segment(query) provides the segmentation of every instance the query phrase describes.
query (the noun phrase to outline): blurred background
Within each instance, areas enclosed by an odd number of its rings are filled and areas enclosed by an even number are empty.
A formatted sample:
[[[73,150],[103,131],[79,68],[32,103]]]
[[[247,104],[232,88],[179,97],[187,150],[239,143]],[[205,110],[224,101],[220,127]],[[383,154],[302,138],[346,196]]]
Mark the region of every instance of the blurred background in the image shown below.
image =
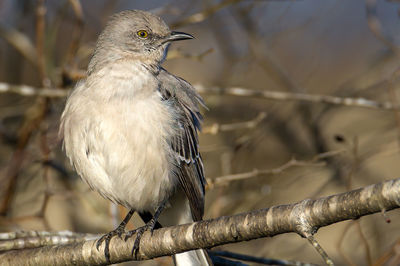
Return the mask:
[[[228,95],[211,89],[236,87],[245,89],[286,92],[290,95],[326,95],[354,98],[360,97],[382,103],[399,105],[400,57],[400,2],[395,0],[316,1],[312,0],[277,1],[259,0],[136,1],[120,0],[95,1],[85,0],[0,0],[0,231],[35,230],[105,233],[114,228],[125,215],[126,209],[111,204],[89,189],[73,171],[61,148],[61,142],[57,136],[59,121],[66,97],[47,98],[23,95],[24,89],[19,85],[29,85],[39,90],[70,89],[83,77],[97,37],[111,14],[125,9],[144,9],[160,15],[172,28],[193,34],[197,39],[173,44],[163,67],[200,88],[209,110],[203,110],[205,118],[200,141],[208,181],[205,218],[212,218],[339,193],[382,181],[399,177],[400,112],[387,109],[327,104],[322,101],[279,100],[258,95],[252,97]],[[321,228],[315,237],[338,265],[400,265],[400,212],[396,210],[388,213],[386,218],[378,214]],[[322,264],[322,259],[308,242],[294,233],[214,248],[256,256]],[[125,265],[169,265],[173,261],[168,257],[145,262],[132,262]],[[5,89],[8,85],[16,85],[11,93]],[[130,228],[141,224],[138,218]]]

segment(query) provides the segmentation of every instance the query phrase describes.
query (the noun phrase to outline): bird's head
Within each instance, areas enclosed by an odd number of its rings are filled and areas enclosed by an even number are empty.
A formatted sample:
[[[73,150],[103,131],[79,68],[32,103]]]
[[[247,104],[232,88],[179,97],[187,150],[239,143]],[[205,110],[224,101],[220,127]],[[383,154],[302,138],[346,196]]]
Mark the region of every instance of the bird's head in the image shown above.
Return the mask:
[[[121,57],[125,56],[140,60],[145,63],[152,64],[160,64],[165,59],[169,44],[174,41],[189,39],[194,37],[187,33],[171,31],[164,21],[159,17],[149,12],[137,10],[123,11],[112,16],[104,30],[100,35],[98,40],[92,61],[100,60],[98,54],[108,54],[108,58],[112,57],[112,52],[116,56]]]

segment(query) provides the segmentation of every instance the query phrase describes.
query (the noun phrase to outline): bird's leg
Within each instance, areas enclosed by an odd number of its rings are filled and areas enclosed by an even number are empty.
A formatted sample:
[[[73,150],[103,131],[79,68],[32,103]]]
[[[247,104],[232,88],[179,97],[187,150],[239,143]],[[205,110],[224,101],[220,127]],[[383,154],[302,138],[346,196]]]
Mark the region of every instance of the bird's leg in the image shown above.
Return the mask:
[[[161,228],[161,224],[158,221],[158,219],[165,206],[166,202],[163,202],[157,209],[154,215],[149,219],[147,218],[149,218],[151,214],[144,212],[140,216],[145,218],[144,219],[145,225],[134,230],[127,232],[125,239],[125,241],[131,237],[135,234],[136,234],[136,238],[132,250],[132,256],[134,255],[136,259],[139,248],[140,241],[142,236],[145,231],[150,230],[151,234],[152,234],[155,227],[160,228]]]
[[[138,213],[141,218],[145,224],[146,224],[151,221],[152,218],[153,220],[153,214],[151,212],[145,211],[143,211]],[[157,221],[155,224],[154,229],[158,229],[162,228],[162,225]]]
[[[102,242],[105,242],[105,247],[104,251],[107,262],[111,261],[110,260],[109,245],[110,241],[113,236],[118,235],[121,239],[121,236],[125,231],[126,224],[128,223],[135,211],[136,210],[131,209],[123,220],[118,227],[114,230],[104,235],[97,241],[96,246],[97,250],[99,250],[100,245],[101,247]]]

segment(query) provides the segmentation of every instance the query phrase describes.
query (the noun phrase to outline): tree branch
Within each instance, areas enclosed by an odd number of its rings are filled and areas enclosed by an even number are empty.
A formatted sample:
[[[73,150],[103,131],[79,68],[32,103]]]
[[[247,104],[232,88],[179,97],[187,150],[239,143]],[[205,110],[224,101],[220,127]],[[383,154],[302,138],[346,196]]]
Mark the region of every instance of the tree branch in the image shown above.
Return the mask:
[[[269,175],[267,174],[275,175],[279,174],[288,169],[297,166],[322,166],[326,164],[322,160],[329,158],[344,152],[346,150],[337,150],[335,151],[330,151],[323,153],[318,154],[309,160],[303,161],[293,158],[279,167],[270,169],[253,169],[252,171],[240,173],[221,176],[213,178],[207,178],[207,188],[213,188],[214,186],[225,185],[229,184],[229,182],[247,179],[253,178],[262,175]]]
[[[395,42],[392,37],[385,33],[383,29],[382,24],[378,17],[377,12],[377,0],[365,0],[366,7],[367,23],[368,26],[370,30],[379,41],[380,41],[396,54],[400,56],[400,48],[399,46],[395,44]]]
[[[201,248],[209,248],[225,244],[272,236],[283,233],[294,232],[310,240],[320,227],[346,220],[353,219],[378,212],[391,210],[400,207],[400,179],[395,179],[344,193],[326,197],[315,200],[307,199],[294,204],[276,206],[269,208],[236,215],[155,230],[152,236],[149,231],[143,234],[137,258],[132,258],[131,251],[135,238],[131,238],[126,241],[119,238],[113,238],[110,244],[111,264],[135,259],[142,260],[169,255],[189,250]],[[84,265],[103,265],[107,263],[103,252],[103,245],[98,252],[95,246],[96,240],[89,240],[84,242],[65,245],[57,245],[38,248],[4,252],[0,256],[3,265],[57,265],[69,264]]]
[[[51,98],[62,98],[67,96],[70,90],[55,88],[50,89],[46,88],[41,88],[39,89],[31,86],[25,85],[14,85],[2,82],[0,82],[0,93],[13,93],[18,94],[22,96],[41,96]]]
[[[199,93],[206,94],[215,94],[250,97],[259,97],[270,100],[289,101],[300,101],[338,105],[375,109],[388,110],[400,110],[400,107],[389,102],[378,102],[363,98],[336,97],[336,96],[312,94],[284,92],[279,91],[259,90],[236,87],[225,88],[215,87],[205,87],[199,83],[194,86]],[[44,88],[40,89],[26,85],[12,85],[4,82],[0,82],[0,93],[15,93],[24,96],[41,96],[51,98],[66,97],[70,91],[68,90],[56,88],[48,89]]]
[[[0,38],[3,38],[34,66],[38,66],[37,65],[38,58],[36,50],[31,40],[24,33],[20,32],[15,29],[12,28],[8,29],[6,28],[2,25],[0,25]]]
[[[230,5],[232,5],[238,3],[243,0],[224,0],[219,3],[215,5],[211,6],[207,8],[203,11],[196,13],[174,23],[172,23],[171,28],[177,28],[185,26],[189,24],[199,23],[199,22],[203,21],[221,9],[222,9]]]
[[[233,131],[233,130],[244,129],[250,129],[254,128],[266,118],[267,114],[264,112],[260,112],[255,118],[249,121],[244,122],[240,122],[228,124],[222,124],[214,123],[213,125],[206,127],[202,128],[202,134],[210,134],[215,135],[220,132]]]
[[[12,232],[0,233],[0,251],[14,250],[47,246],[61,244],[65,245],[67,244],[85,241],[86,240],[92,240],[101,237],[101,235],[76,233],[69,231],[51,232],[41,231],[43,232],[33,231],[20,231],[16,232]]]
[[[300,101],[338,105],[339,105],[377,109],[392,110],[398,110],[400,106],[395,106],[389,102],[378,102],[363,98],[336,97],[336,96],[301,93],[285,92],[278,91],[260,90],[251,89],[236,87],[227,88],[213,87],[205,87],[199,84],[194,86],[199,93],[212,94],[217,94],[237,96],[256,97],[260,97],[265,99],[285,101]]]

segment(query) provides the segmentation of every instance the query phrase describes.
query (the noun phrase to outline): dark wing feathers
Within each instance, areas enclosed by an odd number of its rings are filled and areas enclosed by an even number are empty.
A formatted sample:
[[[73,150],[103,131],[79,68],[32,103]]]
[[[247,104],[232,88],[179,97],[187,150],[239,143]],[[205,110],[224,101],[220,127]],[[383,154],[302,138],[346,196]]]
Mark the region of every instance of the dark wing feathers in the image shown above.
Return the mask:
[[[194,221],[198,221],[202,219],[204,212],[204,188],[199,189],[202,182],[199,182],[199,178],[198,173],[193,172],[193,165],[182,164],[180,173],[178,175],[179,180],[182,187],[186,195],[189,200],[189,203]]]
[[[162,68],[159,74],[160,87],[159,90],[164,99],[170,101],[178,111],[177,128],[179,133],[172,139],[170,144],[172,149],[175,153],[179,164],[176,175],[189,201],[194,221],[201,220],[204,212],[204,205],[205,183],[204,170],[201,156],[199,152],[197,130],[200,130],[202,117],[199,110],[199,105],[204,105],[204,102],[190,84],[183,80],[169,73]]]

